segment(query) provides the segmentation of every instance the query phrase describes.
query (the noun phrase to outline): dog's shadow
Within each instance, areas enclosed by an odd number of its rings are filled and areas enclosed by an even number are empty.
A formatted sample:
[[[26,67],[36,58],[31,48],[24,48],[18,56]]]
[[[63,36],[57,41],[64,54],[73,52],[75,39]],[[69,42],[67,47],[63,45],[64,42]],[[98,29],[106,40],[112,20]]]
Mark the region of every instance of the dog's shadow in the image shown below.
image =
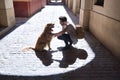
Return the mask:
[[[54,60],[57,61],[60,63],[59,67],[62,68],[66,68],[70,65],[74,64],[77,58],[82,59],[82,60],[87,58],[88,54],[87,53],[84,49],[79,49],[72,47],[68,48],[70,49],[65,50],[61,50],[61,47],[57,48],[61,51],[62,51],[63,57],[61,61],[59,60]]]
[[[40,59],[43,65],[48,66],[52,64],[50,63],[53,63],[52,57],[52,53],[57,52],[55,51],[51,51],[47,50],[39,51],[35,50],[35,52],[36,56]]]

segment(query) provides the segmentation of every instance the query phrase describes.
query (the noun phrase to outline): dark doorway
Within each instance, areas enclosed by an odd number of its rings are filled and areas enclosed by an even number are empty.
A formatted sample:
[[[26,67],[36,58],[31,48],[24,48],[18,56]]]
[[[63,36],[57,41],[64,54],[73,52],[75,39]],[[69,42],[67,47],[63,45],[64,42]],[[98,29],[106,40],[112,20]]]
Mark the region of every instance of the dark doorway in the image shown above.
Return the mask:
[[[50,2],[55,3],[53,2],[57,3],[55,2],[60,3],[63,1],[61,0],[50,0]]]
[[[63,1],[65,0],[48,0],[47,4],[48,3],[50,5],[59,5],[63,4]]]

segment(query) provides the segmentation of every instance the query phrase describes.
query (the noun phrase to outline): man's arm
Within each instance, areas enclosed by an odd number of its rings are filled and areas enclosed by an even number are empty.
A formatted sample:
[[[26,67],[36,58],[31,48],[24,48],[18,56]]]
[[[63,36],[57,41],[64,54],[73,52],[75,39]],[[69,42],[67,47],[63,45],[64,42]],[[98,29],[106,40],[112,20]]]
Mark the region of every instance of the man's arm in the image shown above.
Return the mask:
[[[54,33],[55,36],[60,36],[64,33],[66,32],[67,28],[67,27],[61,31],[57,33]]]

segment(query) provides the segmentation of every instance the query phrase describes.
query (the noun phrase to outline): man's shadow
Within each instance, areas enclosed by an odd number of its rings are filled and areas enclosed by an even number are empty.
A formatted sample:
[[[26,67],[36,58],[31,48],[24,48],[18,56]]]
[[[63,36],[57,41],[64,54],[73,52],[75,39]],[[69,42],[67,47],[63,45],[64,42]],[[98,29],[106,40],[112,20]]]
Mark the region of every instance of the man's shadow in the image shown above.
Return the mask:
[[[48,50],[39,51],[35,50],[35,52],[36,56],[40,59],[43,65],[48,66],[52,64],[50,63],[53,63],[52,57],[52,53],[57,51],[46,51]]]
[[[61,61],[57,60],[54,60],[59,62],[60,62],[60,63],[59,67],[62,68],[66,68],[70,65],[74,64],[77,58],[82,59],[86,59],[88,55],[86,51],[82,49],[78,49],[73,47],[68,48],[70,49],[65,50],[61,50],[61,48],[57,48],[61,51],[62,51],[63,57]]]

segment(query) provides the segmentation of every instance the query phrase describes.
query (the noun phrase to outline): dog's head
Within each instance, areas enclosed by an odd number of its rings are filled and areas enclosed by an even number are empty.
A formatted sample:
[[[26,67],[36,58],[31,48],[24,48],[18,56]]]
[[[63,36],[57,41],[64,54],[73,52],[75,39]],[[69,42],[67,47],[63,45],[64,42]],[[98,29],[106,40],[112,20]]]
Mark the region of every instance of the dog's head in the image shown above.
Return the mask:
[[[53,31],[52,28],[54,28],[54,24],[52,23],[48,23],[45,28],[45,32],[51,33]]]

